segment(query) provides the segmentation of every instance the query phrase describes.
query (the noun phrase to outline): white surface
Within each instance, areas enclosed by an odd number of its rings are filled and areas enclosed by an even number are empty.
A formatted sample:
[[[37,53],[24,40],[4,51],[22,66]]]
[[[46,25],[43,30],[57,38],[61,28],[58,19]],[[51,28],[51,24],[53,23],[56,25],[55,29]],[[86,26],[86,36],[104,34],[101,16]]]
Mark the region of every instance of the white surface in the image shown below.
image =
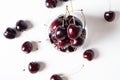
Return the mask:
[[[45,7],[45,0],[0,0],[0,39],[0,46],[1,44],[0,51],[0,80],[49,80],[50,76],[53,74],[58,73],[62,73],[67,75],[68,79],[69,80],[120,80],[119,73],[120,75],[120,25],[120,16],[119,18],[120,6],[119,8],[120,3],[119,0],[111,0],[111,4],[112,8],[111,9],[117,12],[117,14],[116,18],[113,22],[109,23],[104,20],[103,16],[104,12],[108,10],[109,8],[108,0],[73,0],[73,8],[76,9],[83,9],[86,16],[87,21],[88,33],[88,37],[87,41],[81,50],[77,50],[76,52],[68,54],[60,52],[53,48],[53,46],[47,41],[46,40],[48,37],[48,26],[44,26],[44,24],[48,24],[52,17],[58,17],[55,15],[59,15],[65,12],[65,6],[68,5],[70,9],[70,3],[69,1],[60,5],[60,6],[54,9],[49,9]],[[15,27],[16,20],[17,21],[21,19],[26,20],[28,20],[32,22],[34,26],[30,29],[22,33],[21,36],[12,40],[6,39],[3,35],[4,32],[7,27]],[[25,60],[25,56],[24,52],[21,51],[21,46],[23,42],[28,41],[39,41],[39,40],[43,42],[39,44],[39,50],[26,55],[26,71],[24,72],[22,71],[24,67]],[[84,68],[80,71],[79,70],[79,69],[83,63],[82,62],[83,60],[82,55],[85,50],[90,48],[94,48],[96,50],[96,54],[98,55],[93,61],[89,62],[86,63]],[[45,66],[43,70],[35,74],[31,74],[27,69],[27,65],[32,61],[39,61],[45,63]],[[73,73],[75,72],[79,72],[73,75],[68,75]]]

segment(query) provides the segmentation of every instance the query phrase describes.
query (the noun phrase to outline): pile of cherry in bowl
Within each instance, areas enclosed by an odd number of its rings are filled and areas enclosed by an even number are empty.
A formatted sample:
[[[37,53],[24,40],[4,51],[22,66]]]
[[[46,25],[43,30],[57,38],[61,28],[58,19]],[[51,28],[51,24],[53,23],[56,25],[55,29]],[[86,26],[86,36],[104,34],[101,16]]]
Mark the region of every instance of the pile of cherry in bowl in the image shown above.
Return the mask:
[[[83,45],[84,42],[86,37],[86,30],[81,20],[75,16],[71,15],[65,16],[66,15],[62,15],[60,16],[53,21],[50,26],[50,28],[49,37],[52,44],[54,44],[55,48],[56,48],[61,51],[64,52],[75,52],[73,51],[77,50],[78,47]]]

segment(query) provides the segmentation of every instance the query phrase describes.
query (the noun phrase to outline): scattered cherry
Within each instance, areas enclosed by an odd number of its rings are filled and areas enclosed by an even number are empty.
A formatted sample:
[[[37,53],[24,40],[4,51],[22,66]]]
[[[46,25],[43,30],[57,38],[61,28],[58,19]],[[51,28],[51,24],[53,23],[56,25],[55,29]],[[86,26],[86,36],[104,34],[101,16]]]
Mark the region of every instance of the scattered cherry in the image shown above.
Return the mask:
[[[37,62],[30,62],[28,66],[28,68],[31,73],[35,73],[39,71],[40,67],[40,64]]]
[[[104,13],[104,17],[106,21],[110,22],[114,20],[115,18],[115,12],[113,11],[108,11]]]
[[[62,77],[61,79],[60,75],[55,74],[51,76],[50,80],[62,80]]]
[[[19,20],[16,24],[16,30],[21,32],[22,31],[26,30],[28,27],[28,26],[24,20]]]
[[[91,61],[93,59],[94,55],[94,51],[91,49],[86,50],[83,54],[83,57],[88,60]]]
[[[32,43],[28,41],[27,41],[23,43],[22,47],[22,51],[27,52],[25,53],[30,53],[32,51],[33,47]]]
[[[15,30],[15,29],[8,27],[4,33],[4,36],[9,39],[14,39],[15,38],[17,34]]]
[[[57,5],[57,0],[46,0],[46,2],[45,3],[47,8],[55,8]]]

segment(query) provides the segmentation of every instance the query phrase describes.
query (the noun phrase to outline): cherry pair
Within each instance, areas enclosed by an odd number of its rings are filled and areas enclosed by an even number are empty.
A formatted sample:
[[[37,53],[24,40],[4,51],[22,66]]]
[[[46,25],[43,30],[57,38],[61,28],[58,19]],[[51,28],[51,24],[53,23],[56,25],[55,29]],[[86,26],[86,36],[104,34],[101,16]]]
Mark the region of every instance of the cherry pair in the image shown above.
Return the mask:
[[[5,37],[9,39],[13,39],[17,36],[17,32],[21,32],[26,30],[28,27],[27,23],[25,23],[27,22],[23,20],[19,20],[18,22],[17,20],[16,27],[14,28],[9,27],[5,30],[4,35]]]
[[[59,1],[65,2],[69,0],[45,0],[47,1],[45,3],[47,8],[55,8],[57,6],[58,2]]]

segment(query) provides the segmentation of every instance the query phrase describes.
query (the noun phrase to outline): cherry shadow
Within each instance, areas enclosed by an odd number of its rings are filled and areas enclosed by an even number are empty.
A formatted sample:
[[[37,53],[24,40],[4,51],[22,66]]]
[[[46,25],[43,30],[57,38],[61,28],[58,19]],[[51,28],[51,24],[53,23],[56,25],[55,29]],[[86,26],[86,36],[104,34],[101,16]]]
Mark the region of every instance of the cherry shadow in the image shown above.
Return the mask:
[[[57,7],[58,7],[62,6],[63,2],[58,0],[57,1]]]
[[[38,42],[32,41],[33,49],[32,51],[37,51],[38,49]]]
[[[87,27],[87,37],[85,45],[84,44],[83,48],[87,48],[90,44],[91,45],[98,43],[104,39],[105,38],[106,38],[113,33],[115,33],[113,32],[117,29],[116,26],[116,20],[117,22],[116,18],[113,22],[109,22],[105,21],[104,16],[96,16],[86,15]],[[117,14],[116,17],[118,16]]]
[[[46,65],[44,62],[38,62],[40,66],[39,72],[43,71],[45,69]]]
[[[32,22],[29,20],[25,20],[26,24],[28,25],[28,29],[27,30],[31,29],[33,26]]]
[[[68,78],[63,74],[58,74],[61,76],[62,80],[68,80]]]

